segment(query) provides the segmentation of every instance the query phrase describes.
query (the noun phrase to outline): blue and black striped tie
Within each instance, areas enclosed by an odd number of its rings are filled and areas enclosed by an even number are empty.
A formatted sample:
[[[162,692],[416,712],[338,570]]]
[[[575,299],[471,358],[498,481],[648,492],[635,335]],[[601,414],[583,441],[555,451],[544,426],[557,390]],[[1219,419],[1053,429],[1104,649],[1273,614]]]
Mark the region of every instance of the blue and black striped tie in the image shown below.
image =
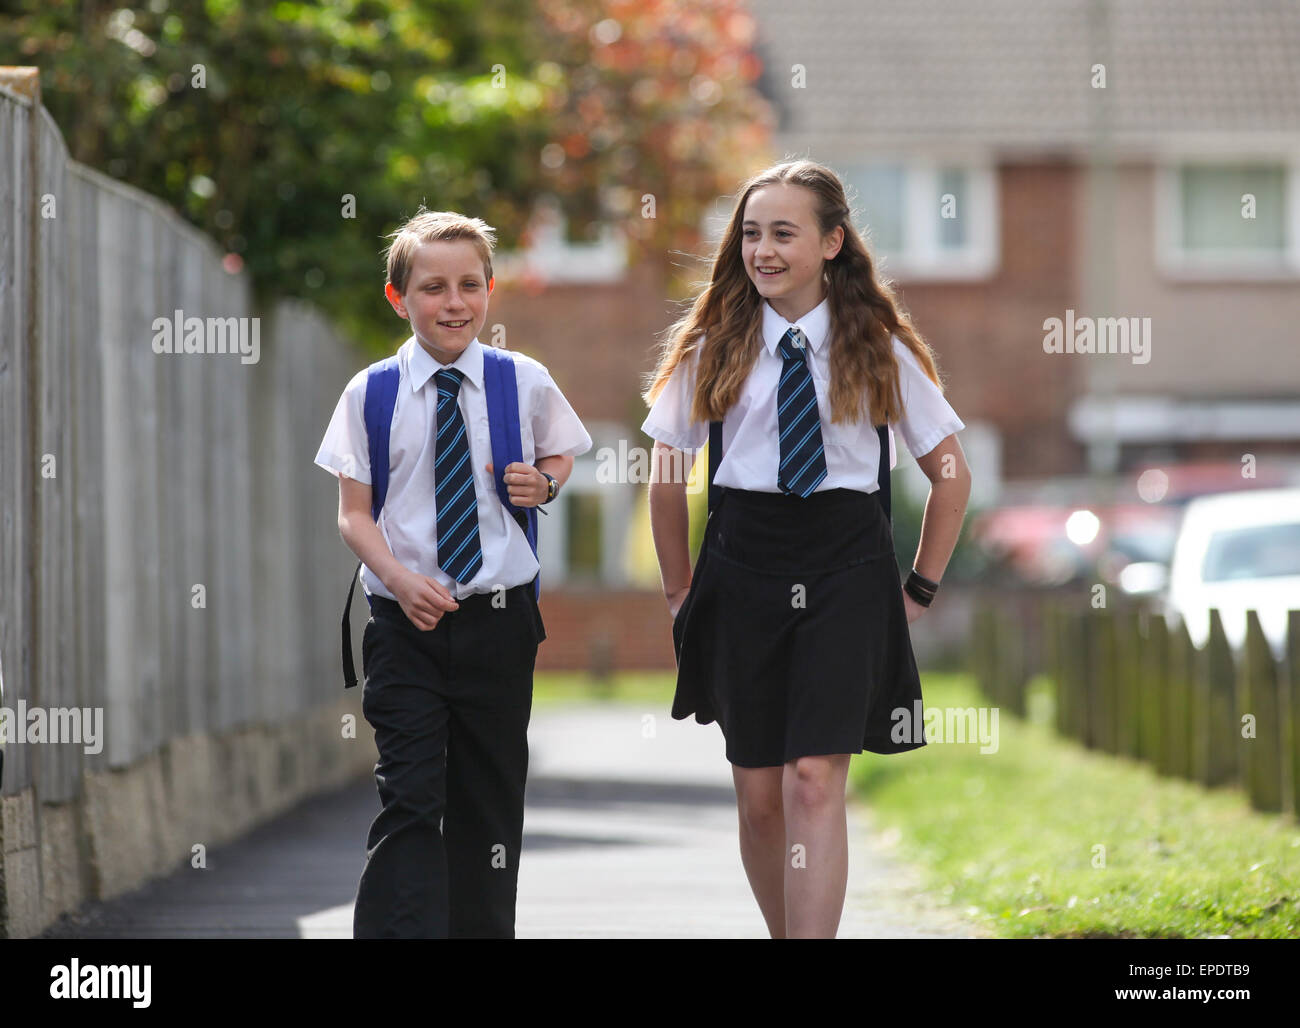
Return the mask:
[[[443,571],[462,584],[470,581],[481,568],[482,556],[479,534],[476,495],[466,428],[456,400],[464,375],[456,369],[443,369],[434,374],[438,390],[436,456],[434,469],[438,562]]]
[[[779,443],[780,460],[777,484],[782,493],[808,497],[827,476],[819,412],[814,384],[805,356],[807,351],[806,338],[798,327],[791,327],[780,341],[779,349],[784,362],[777,392]]]

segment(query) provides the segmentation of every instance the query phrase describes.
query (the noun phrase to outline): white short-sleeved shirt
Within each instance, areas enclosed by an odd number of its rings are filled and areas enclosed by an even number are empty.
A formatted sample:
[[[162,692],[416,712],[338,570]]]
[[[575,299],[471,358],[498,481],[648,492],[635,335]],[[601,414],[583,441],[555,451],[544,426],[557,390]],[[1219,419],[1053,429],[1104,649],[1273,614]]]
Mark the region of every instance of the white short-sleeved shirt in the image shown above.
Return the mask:
[[[440,365],[412,336],[398,350],[399,382],[390,435],[390,467],[388,489],[378,525],[394,557],[407,568],[441,583],[455,598],[530,583],[540,568],[523,531],[501,502],[486,466],[493,459],[484,384],[482,344],[475,338],[452,365]],[[467,429],[477,502],[483,565],[470,583],[458,583],[438,567],[434,475],[437,389],[432,376],[445,366],[465,373],[457,401]],[[524,463],[531,464],[542,457],[582,454],[592,447],[592,439],[542,363],[514,351]],[[363,418],[368,369],[363,369],[345,386],[314,462],[332,473],[370,485],[369,442]],[[362,580],[365,591],[396,599],[371,570],[363,565]]]
[[[763,345],[735,406],[723,418],[723,456],[714,481],[719,486],[762,492],[778,492],[779,441],[776,394],[783,361],[777,346],[791,325],[764,300],[762,329]],[[796,323],[807,337],[811,350],[810,365],[819,408],[828,475],[815,491],[843,488],[869,492],[877,491],[880,448],[877,430],[866,418],[856,423],[831,424],[829,377],[829,297]],[[949,435],[965,427],[940,390],[925,373],[914,353],[896,336],[891,337],[900,372],[900,392],[904,410],[900,420],[889,425],[900,432],[913,457],[923,456]],[[699,349],[676,367],[641,427],[654,439],[681,450],[699,451],[708,441],[708,422],[691,421],[691,411]],[[891,430],[890,468],[896,463]]]

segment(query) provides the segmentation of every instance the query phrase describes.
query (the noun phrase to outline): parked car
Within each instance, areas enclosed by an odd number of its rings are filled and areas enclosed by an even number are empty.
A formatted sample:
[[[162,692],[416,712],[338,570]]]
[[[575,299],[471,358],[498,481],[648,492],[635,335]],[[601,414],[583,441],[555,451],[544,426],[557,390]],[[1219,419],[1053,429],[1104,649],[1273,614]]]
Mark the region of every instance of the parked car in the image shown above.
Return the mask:
[[[1218,608],[1228,642],[1237,650],[1244,644],[1247,609],[1255,609],[1274,655],[1280,660],[1285,650],[1288,609],[1300,609],[1300,489],[1262,489],[1200,497],[1187,505],[1176,541],[1164,605],[1166,616],[1186,622],[1192,642],[1203,646],[1209,633],[1209,609]]]

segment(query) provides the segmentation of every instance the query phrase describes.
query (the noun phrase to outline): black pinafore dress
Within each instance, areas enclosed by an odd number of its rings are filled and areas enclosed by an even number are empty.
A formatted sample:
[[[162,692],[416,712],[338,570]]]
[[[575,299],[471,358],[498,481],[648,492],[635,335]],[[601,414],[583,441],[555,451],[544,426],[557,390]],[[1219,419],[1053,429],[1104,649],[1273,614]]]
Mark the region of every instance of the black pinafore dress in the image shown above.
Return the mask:
[[[721,424],[710,426],[709,519],[688,594],[672,624],[679,673],[671,716],[679,721],[693,714],[699,724],[717,721],[725,737],[727,761],[741,767],[778,766],[802,756],[870,752],[892,755],[924,746],[921,687],[911,643],[889,516],[888,442],[883,425],[880,489],[876,494],[842,488],[815,492],[807,498],[713,486],[713,479],[721,454]]]

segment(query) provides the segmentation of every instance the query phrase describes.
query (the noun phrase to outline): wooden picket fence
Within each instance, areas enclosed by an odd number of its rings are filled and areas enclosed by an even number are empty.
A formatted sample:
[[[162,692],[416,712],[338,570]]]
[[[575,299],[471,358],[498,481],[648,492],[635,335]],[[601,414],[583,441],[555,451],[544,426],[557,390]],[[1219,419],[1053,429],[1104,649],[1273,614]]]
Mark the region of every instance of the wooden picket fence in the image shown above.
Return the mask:
[[[1226,638],[1218,610],[1212,610],[1208,640],[1201,648],[1192,643],[1185,624],[1138,605],[1096,608],[1056,596],[1046,599],[1028,594],[985,596],[976,601],[970,654],[980,689],[990,700],[1024,717],[1028,681],[1041,672],[1054,686],[1056,732],[1090,748],[1150,763],[1160,774],[1180,777],[1210,787],[1240,787],[1256,810],[1300,816],[1300,610],[1289,611],[1286,659],[1275,659],[1254,610],[1248,612],[1245,645],[1235,656]]]

